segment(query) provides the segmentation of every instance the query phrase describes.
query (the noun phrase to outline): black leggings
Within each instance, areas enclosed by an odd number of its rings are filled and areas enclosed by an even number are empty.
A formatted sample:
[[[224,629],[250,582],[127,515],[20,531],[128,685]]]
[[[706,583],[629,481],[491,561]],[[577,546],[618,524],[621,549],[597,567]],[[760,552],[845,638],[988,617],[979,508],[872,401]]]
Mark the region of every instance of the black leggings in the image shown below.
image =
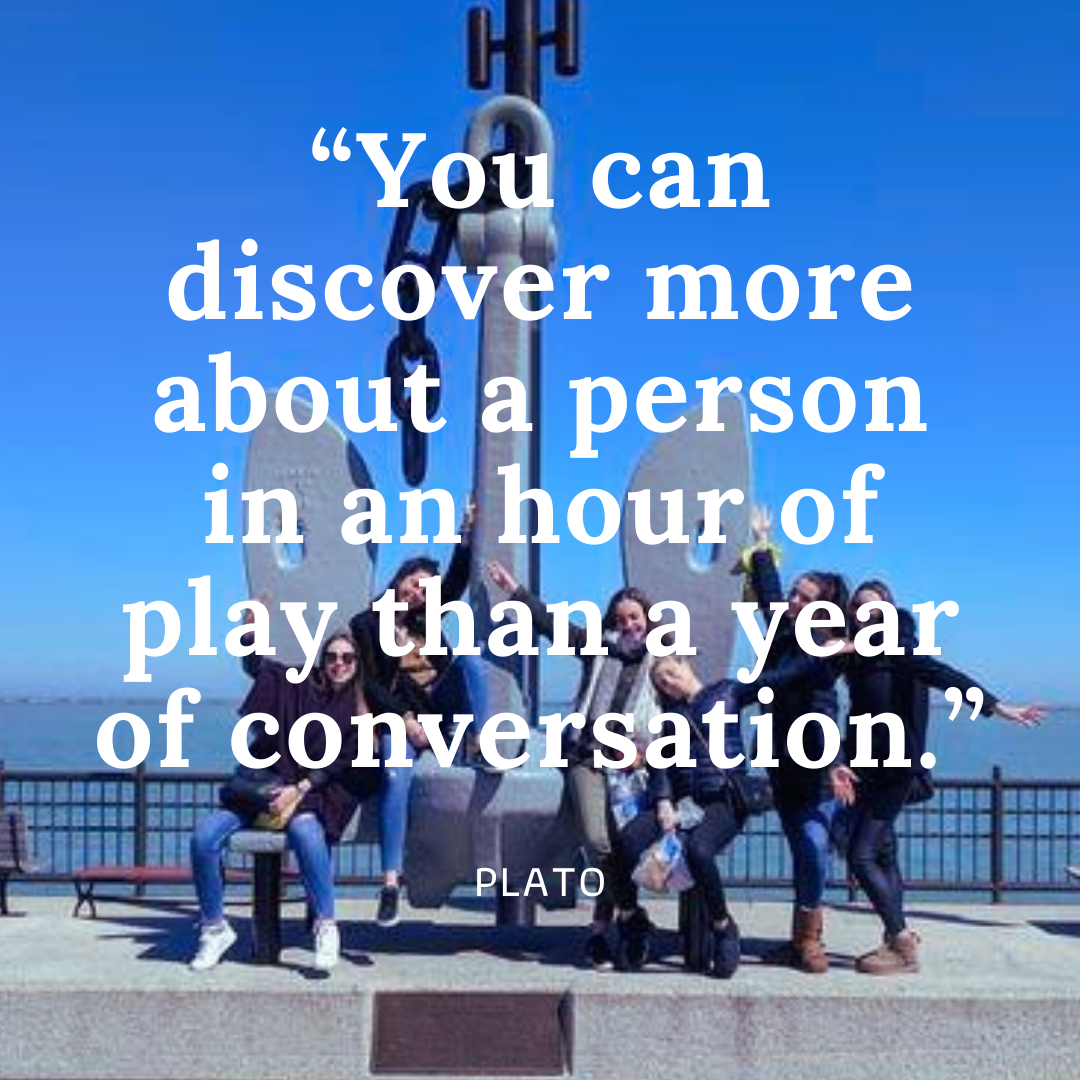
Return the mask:
[[[897,844],[894,824],[903,808],[910,784],[910,775],[904,772],[894,778],[880,781],[875,777],[864,778],[859,787],[858,799],[853,809],[847,856],[849,867],[876,912],[882,920],[887,934],[894,935],[904,930],[906,925],[903,910],[903,883],[897,859]]]
[[[720,799],[703,805],[704,817],[700,824],[682,836],[687,864],[696,883],[703,891],[711,918],[718,922],[724,920],[728,914],[722,882],[715,859],[740,832],[744,820],[735,811],[726,793]],[[630,876],[644,851],[663,835],[654,811],[646,811],[630,821],[615,838],[620,873],[612,882],[612,891],[617,906],[624,911],[635,909],[638,901],[637,888]]]

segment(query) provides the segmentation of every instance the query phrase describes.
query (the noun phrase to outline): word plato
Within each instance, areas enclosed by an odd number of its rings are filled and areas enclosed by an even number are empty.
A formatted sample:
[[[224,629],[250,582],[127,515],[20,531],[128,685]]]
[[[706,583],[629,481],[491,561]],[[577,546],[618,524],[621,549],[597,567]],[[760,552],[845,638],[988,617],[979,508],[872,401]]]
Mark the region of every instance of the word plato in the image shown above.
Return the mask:
[[[499,895],[505,897],[529,896],[532,890],[545,897],[549,895],[543,872],[540,868],[535,867],[530,870],[523,892],[513,891],[509,886],[506,869],[502,868],[502,878]],[[588,897],[600,896],[604,888],[604,874],[596,867],[586,867],[581,872],[578,880],[582,893]],[[481,896],[483,889],[495,886],[497,880],[496,871],[492,868],[478,867],[476,878],[476,896]],[[560,896],[567,897],[566,875],[575,873],[574,868],[552,867],[549,873],[560,876],[561,888]],[[596,874],[597,884],[594,891],[590,891],[586,884],[586,877],[590,874]],[[490,880],[483,880],[485,876],[490,876]]]

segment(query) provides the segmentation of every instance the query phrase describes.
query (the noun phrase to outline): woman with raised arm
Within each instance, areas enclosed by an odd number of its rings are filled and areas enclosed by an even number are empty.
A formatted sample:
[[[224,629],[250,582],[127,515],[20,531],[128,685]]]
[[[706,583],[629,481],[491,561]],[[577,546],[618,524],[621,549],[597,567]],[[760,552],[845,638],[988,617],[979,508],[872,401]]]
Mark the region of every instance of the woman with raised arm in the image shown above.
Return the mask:
[[[907,927],[903,907],[903,882],[897,859],[895,821],[906,803],[933,793],[922,760],[926,745],[929,710],[929,688],[943,690],[957,686],[965,695],[973,688],[983,693],[983,712],[1026,726],[1037,725],[1045,711],[1038,705],[1014,706],[1002,702],[966,675],[927,655],[915,655],[916,638],[914,619],[907,610],[896,610],[892,591],[878,579],[864,582],[853,593],[849,613],[850,626],[874,648],[883,647],[887,605],[897,612],[897,644],[904,654],[865,656],[853,651],[844,660],[850,699],[849,717],[889,713],[900,717],[904,731],[904,766],[888,766],[890,733],[884,722],[873,723],[870,735],[870,755],[877,766],[841,769],[847,780],[858,783],[856,803],[847,811],[847,858],[850,869],[884,925],[883,944],[857,959],[856,971],[881,975],[918,972],[918,936]],[[848,761],[856,759],[856,727],[849,722],[845,742]]]
[[[608,882],[615,875],[609,783],[611,771],[594,766],[594,751],[600,746],[593,733],[593,723],[606,712],[633,713],[635,731],[648,739],[648,722],[661,712],[650,677],[652,658],[645,645],[650,628],[650,601],[637,588],[625,587],[611,596],[602,623],[607,656],[583,655],[580,650],[588,643],[585,629],[570,623],[568,642],[581,663],[581,674],[573,709],[586,717],[583,729],[564,728],[563,755],[569,763],[564,776],[579,828],[592,863],[604,873],[605,889],[595,902],[590,936],[586,945],[586,960],[597,970],[611,969],[614,958],[607,934],[615,912]],[[554,632],[553,619],[544,602],[519,584],[506,567],[494,560],[487,567],[492,583],[529,607],[535,629],[550,639]],[[619,925],[620,941],[628,935],[644,941],[649,929],[648,920],[632,911]]]
[[[337,633],[326,640],[318,668],[299,684],[289,681],[285,664],[252,653],[242,658],[245,670],[255,682],[239,710],[240,716],[265,713],[277,720],[277,731],[271,734],[259,720],[252,724],[249,752],[255,759],[279,758],[265,770],[243,770],[248,788],[267,787],[257,795],[245,793],[242,785],[225,785],[222,808],[198,823],[191,839],[191,859],[201,918],[198,950],[190,965],[195,970],[214,968],[237,938],[224,916],[223,856],[230,836],[240,829],[254,826],[262,810],[269,818],[288,819],[283,831],[296,858],[314,918],[314,967],[329,971],[339,961],[340,939],[336,922],[333,874],[330,846],[338,841],[361,799],[375,792],[380,784],[380,769],[352,767],[357,754],[357,727],[351,723],[352,716],[367,713],[355,644],[349,634]],[[289,735],[298,718],[316,711],[334,719],[341,737],[341,750],[331,763],[314,771],[299,764],[289,752]],[[320,761],[326,753],[326,733],[321,723],[309,722],[303,737],[308,761]]]
[[[422,583],[440,573],[439,562],[425,556],[406,560],[394,574],[388,586],[396,601],[407,606],[395,614],[395,639],[399,647],[411,642],[413,648],[402,657],[387,655],[380,646],[379,613],[370,608],[354,616],[349,623],[366,673],[366,691],[372,712],[400,714],[406,726],[406,756],[413,761],[429,746],[427,734],[417,718],[423,714],[441,714],[449,725],[452,715],[481,712],[484,698],[481,681],[469,657],[454,657],[448,648],[444,655],[421,655],[426,643],[425,589]],[[376,920],[380,926],[390,928],[398,923],[401,885],[413,768],[387,766],[380,808],[380,843],[383,879]],[[468,586],[471,560],[471,536],[476,510],[470,498],[459,531],[461,538],[440,586],[443,603],[462,598]],[[380,736],[382,761],[391,758],[390,735],[386,730]]]
[[[825,973],[829,962],[823,939],[824,913],[823,900],[829,865],[829,839],[834,815],[841,804],[855,797],[849,775],[838,768],[842,761],[839,753],[827,759],[823,725],[811,722],[804,727],[802,739],[805,759],[821,763],[810,768],[792,758],[788,745],[788,733],[802,715],[815,712],[836,721],[839,709],[835,683],[839,673],[836,661],[808,656],[797,640],[795,631],[797,615],[809,604],[826,600],[845,610],[848,596],[842,576],[817,570],[798,575],[785,598],[777,571],[773,547],[769,542],[771,517],[766,509],[756,506],[749,515],[754,544],[744,555],[744,564],[767,627],[772,620],[771,603],[786,601],[787,607],[780,619],[764,667],[803,673],[787,680],[773,703],[773,752],[779,764],[769,770],[775,804],[792,856],[794,896],[790,941],[768,959],[790,963],[811,974]],[[824,644],[826,631],[817,630],[814,637]]]

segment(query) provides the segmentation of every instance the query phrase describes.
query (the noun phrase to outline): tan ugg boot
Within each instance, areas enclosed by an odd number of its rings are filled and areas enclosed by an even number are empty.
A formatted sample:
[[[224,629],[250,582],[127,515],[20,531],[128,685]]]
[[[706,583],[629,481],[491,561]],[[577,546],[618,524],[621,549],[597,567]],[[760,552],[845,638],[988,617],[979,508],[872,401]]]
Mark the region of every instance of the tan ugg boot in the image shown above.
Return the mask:
[[[793,945],[797,958],[797,966],[806,973],[820,974],[828,972],[829,961],[822,939],[824,919],[824,909],[820,907],[809,909],[796,907],[794,915]]]
[[[854,964],[857,972],[874,975],[890,975],[915,973],[919,972],[918,951],[919,937],[910,930],[906,929],[895,935],[886,935],[881,945],[871,952],[859,957]]]
[[[799,965],[799,958],[795,946],[795,938],[797,922],[797,906],[792,911],[791,926],[789,939],[769,946],[761,956],[762,963],[770,965],[793,967]]]

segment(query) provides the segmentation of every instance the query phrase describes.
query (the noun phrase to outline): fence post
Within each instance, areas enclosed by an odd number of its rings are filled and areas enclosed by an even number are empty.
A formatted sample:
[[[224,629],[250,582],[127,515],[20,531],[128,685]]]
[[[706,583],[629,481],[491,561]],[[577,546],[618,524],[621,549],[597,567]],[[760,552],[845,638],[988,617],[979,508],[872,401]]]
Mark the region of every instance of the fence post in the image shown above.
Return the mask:
[[[996,764],[992,769],[992,778],[990,812],[991,819],[990,846],[991,901],[995,904],[1001,903],[1003,898],[1004,838],[1004,819],[1003,780],[1002,768]]]
[[[140,867],[146,865],[147,855],[147,830],[148,826],[146,776],[145,762],[141,762],[134,770],[134,865]],[[146,890],[144,884],[140,883],[135,888],[136,895],[142,898]]]

